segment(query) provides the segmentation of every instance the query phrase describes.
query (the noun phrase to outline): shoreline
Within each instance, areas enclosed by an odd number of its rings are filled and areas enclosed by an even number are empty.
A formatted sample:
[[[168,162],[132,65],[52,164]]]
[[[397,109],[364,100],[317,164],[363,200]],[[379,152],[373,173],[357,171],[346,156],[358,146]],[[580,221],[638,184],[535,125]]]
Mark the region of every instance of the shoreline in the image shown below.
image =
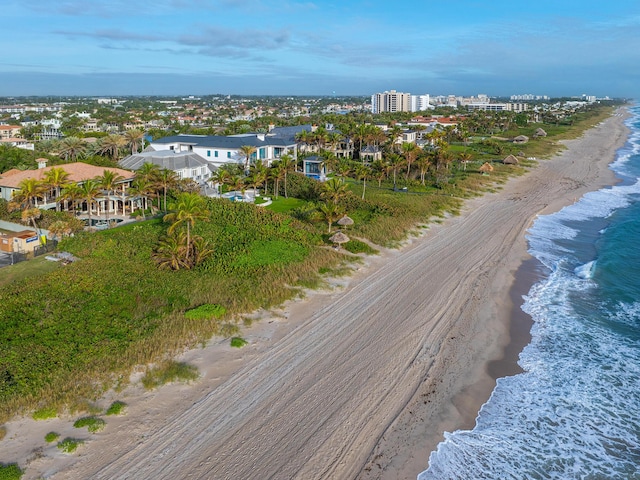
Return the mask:
[[[133,385],[117,397],[108,395],[103,402],[121,399],[129,404],[127,416],[108,419],[106,430],[92,436],[76,456],[63,456],[48,446],[30,461],[25,478],[123,478],[133,471],[141,478],[174,478],[191,475],[197,478],[250,478],[252,473],[290,478],[352,478],[413,479],[428,466],[428,457],[445,432],[474,425],[477,412],[492,392],[496,376],[515,366],[527,319],[515,320],[517,293],[527,286],[526,271],[532,266],[523,234],[537,214],[557,210],[585,192],[612,183],[614,176],[608,166],[627,131],[612,116],[577,140],[567,141],[569,148],[551,160],[545,160],[522,177],[512,178],[497,192],[466,201],[461,215],[432,226],[418,238],[412,237],[400,251],[382,249],[380,255],[368,258],[349,278],[336,279],[333,290],[311,292],[307,298],[286,302],[283,308],[262,313],[262,319],[247,330],[248,347],[230,350],[226,340],[218,339],[205,348],[186,352],[181,359],[197,366],[203,377],[194,385],[173,384],[148,393]],[[26,418],[12,424],[8,437],[23,428],[41,442],[43,433],[54,430],[77,437],[80,432],[64,426],[69,418],[35,423]],[[588,160],[603,152],[595,170]],[[558,181],[544,182],[552,174]]]
[[[573,203],[587,192],[613,185],[619,181],[609,166],[614,161],[617,150],[625,144],[629,131],[623,121],[631,115],[626,106],[618,109],[604,122],[619,122],[613,127],[617,132],[617,137],[606,150],[606,154],[595,160],[594,170],[590,176],[590,181],[573,183],[571,191],[575,196],[566,195],[556,198],[532,215],[516,246],[521,252],[521,258],[511,265],[515,270],[510,281],[505,281],[502,286],[508,289],[509,298],[493,312],[505,328],[503,332],[506,344],[493,349],[496,358],[487,359],[481,368],[477,368],[462,381],[458,392],[451,396],[451,407],[441,410],[436,427],[428,426],[425,431],[416,434],[415,429],[406,423],[399,428],[405,432],[410,432],[414,450],[402,456],[396,448],[394,454],[399,457],[385,465],[379,465],[378,472],[370,466],[381,457],[383,449],[379,443],[369,457],[368,465],[357,478],[369,480],[376,478],[383,480],[412,480],[428,468],[430,455],[444,438],[445,432],[473,429],[480,409],[489,399],[498,378],[515,375],[523,371],[518,363],[520,353],[531,341],[532,318],[521,309],[523,302],[522,296],[527,294],[532,286],[544,277],[543,265],[528,253],[528,243],[523,235],[537,216],[554,213]],[[577,139],[566,141],[567,149],[547,160],[543,160],[524,177],[552,162],[560,163],[566,155],[572,165],[576,160],[570,148],[603,124],[599,124],[586,132],[583,136]],[[407,407],[415,409],[419,403],[415,402]],[[389,443],[402,441],[396,438]],[[396,422],[403,424],[399,416]],[[492,349],[488,346],[485,353]]]

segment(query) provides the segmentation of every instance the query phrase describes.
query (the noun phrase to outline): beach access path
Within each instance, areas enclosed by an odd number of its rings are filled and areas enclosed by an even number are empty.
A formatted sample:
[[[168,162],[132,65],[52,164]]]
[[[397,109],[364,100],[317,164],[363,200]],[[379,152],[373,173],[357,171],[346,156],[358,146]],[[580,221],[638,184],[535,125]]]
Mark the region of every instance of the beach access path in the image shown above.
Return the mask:
[[[288,302],[281,311],[261,320],[242,334],[251,344],[240,350],[230,349],[227,342],[216,341],[205,348],[186,352],[183,359],[197,365],[204,377],[195,385],[170,385],[153,392],[137,391],[132,387],[118,397],[129,404],[127,416],[107,419],[107,427],[79,450],[78,456],[53,459],[44,456],[31,462],[27,471],[55,479],[184,478],[221,479],[412,479],[427,466],[429,454],[448,430],[472,427],[480,405],[488,398],[495,382],[487,373],[487,363],[500,358],[509,340],[511,301],[509,294],[517,268],[527,258],[525,233],[537,213],[549,213],[575,201],[585,192],[615,182],[607,166],[627,136],[620,113],[594,127],[578,140],[567,141],[565,153],[544,161],[524,176],[511,179],[497,191],[466,202],[461,214],[430,226],[420,237],[412,237],[403,248],[367,258],[354,274],[331,290],[312,292],[304,299]]]

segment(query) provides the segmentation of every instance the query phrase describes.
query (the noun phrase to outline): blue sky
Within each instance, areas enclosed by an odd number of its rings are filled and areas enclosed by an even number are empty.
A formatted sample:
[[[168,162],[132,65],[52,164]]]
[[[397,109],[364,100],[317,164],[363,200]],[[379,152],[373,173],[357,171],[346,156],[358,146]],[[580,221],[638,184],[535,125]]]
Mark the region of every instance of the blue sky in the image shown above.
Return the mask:
[[[528,93],[554,96],[583,94],[640,98],[640,2],[636,0],[589,1],[585,0],[457,0],[353,1],[285,0],[2,0],[2,27],[0,35],[4,48],[0,60],[0,95],[152,95],[215,94],[363,95],[390,89],[418,94],[505,95]]]

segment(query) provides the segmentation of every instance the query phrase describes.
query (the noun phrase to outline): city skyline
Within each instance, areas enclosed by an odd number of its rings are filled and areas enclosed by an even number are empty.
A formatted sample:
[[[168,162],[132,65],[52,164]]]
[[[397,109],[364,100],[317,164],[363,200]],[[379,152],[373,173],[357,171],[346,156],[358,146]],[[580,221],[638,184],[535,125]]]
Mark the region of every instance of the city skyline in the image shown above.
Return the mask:
[[[2,10],[5,23],[2,36],[9,46],[0,63],[0,96],[47,95],[202,95],[215,93],[257,95],[364,95],[392,89],[414,93],[505,96],[528,93],[556,96],[588,95],[635,98],[640,95],[640,41],[637,30],[640,19],[640,5],[630,0],[595,4],[574,0],[557,1],[543,0],[522,5],[500,0],[487,5],[479,1],[463,0],[452,5],[441,2],[404,2],[401,7],[377,1],[352,2],[245,0],[156,0],[110,0],[98,4],[69,0],[53,3],[36,0],[9,0]]]

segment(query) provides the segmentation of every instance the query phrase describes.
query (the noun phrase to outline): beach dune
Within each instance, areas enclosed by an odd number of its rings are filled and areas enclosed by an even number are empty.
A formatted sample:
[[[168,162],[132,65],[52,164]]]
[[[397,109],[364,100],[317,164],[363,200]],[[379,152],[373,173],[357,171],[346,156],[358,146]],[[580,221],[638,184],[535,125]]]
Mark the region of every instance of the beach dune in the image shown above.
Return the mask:
[[[447,431],[472,427],[480,405],[489,397],[495,381],[486,368],[490,362],[501,359],[509,342],[513,303],[510,292],[517,269],[528,258],[524,233],[537,213],[551,212],[576,200],[585,192],[615,181],[607,166],[627,135],[621,115],[615,115],[587,132],[582,138],[566,142],[567,150],[550,160],[544,161],[525,176],[510,179],[499,191],[468,201],[460,215],[433,226],[398,250],[383,250],[381,254],[370,258],[336,290],[310,293],[306,299],[287,303],[280,315],[265,319],[245,332],[251,345],[230,353],[226,341],[186,353],[184,358],[199,366],[204,376],[195,386],[170,385],[152,393],[139,393],[139,400],[130,403],[128,415],[114,420],[72,459],[61,463],[45,458],[33,462],[29,469],[47,472],[54,479],[181,478],[238,479],[263,478],[298,479],[413,479],[427,467],[429,455]]]

